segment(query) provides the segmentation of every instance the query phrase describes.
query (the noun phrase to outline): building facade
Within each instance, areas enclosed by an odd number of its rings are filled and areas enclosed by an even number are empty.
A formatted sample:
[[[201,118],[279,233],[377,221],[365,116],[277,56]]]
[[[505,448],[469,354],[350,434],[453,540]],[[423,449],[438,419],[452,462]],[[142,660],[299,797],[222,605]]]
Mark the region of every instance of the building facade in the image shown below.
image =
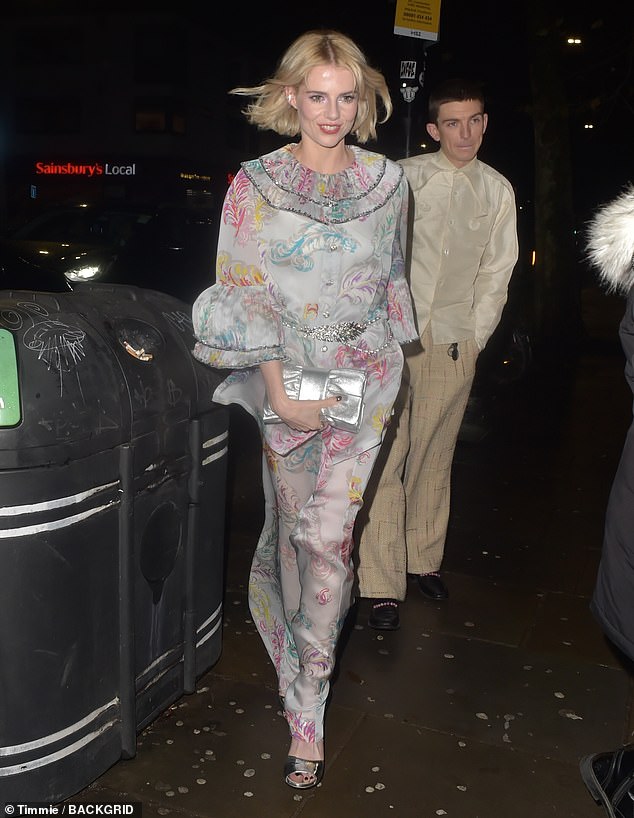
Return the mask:
[[[42,208],[66,202],[115,200],[186,203],[192,207],[219,208],[228,178],[249,151],[249,136],[235,99],[226,94],[245,69],[243,61],[237,70],[219,46],[219,34],[210,17],[202,20],[186,11],[99,11],[45,4],[22,0],[19,10],[0,10],[0,89],[0,225],[4,228],[28,218]]]

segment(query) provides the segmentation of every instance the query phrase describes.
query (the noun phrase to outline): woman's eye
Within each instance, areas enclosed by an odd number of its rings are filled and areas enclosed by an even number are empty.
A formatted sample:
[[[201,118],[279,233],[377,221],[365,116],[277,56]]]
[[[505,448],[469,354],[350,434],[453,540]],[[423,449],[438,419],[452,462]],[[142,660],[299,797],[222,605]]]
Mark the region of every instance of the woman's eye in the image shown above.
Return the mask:
[[[347,104],[353,104],[356,100],[356,95],[352,94],[348,95],[343,96],[343,102]]]

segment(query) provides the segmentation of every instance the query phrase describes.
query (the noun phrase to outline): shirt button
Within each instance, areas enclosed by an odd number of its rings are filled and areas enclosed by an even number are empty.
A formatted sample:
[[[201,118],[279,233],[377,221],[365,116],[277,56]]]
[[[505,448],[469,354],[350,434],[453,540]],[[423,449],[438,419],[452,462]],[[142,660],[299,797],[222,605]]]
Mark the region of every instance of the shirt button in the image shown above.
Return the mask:
[[[323,311],[323,316],[327,318],[331,315],[330,314],[329,311],[325,311],[327,310]]]
[[[334,243],[330,245],[330,250],[333,251],[337,250],[338,245],[335,243]]]
[[[328,351],[328,347],[326,346],[322,346],[321,350],[322,352],[326,352]]]
[[[448,249],[444,249],[443,251],[443,255],[447,256],[448,254],[449,256],[449,251]]]
[[[331,286],[333,285],[333,281],[332,280],[328,280],[324,282],[325,286]]]

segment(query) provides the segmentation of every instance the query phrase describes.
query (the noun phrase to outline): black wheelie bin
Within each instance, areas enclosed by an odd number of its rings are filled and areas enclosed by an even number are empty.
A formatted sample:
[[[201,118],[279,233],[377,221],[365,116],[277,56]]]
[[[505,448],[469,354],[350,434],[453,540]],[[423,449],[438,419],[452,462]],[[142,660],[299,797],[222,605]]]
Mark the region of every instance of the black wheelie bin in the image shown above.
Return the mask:
[[[197,678],[216,662],[221,652],[228,411],[211,400],[220,376],[191,357],[193,338],[189,305],[163,293],[134,287],[94,284],[67,293],[0,290],[0,722],[0,801],[60,802],[84,788],[118,760],[135,755],[137,733],[184,693],[194,692]]]

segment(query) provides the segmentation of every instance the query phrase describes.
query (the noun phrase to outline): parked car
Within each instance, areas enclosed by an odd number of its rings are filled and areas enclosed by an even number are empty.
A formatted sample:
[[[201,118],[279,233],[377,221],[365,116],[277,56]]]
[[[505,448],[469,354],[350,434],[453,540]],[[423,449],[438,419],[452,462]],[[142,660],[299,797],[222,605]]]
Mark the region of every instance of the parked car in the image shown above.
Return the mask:
[[[206,286],[212,283],[217,224],[212,211],[175,205],[116,204],[79,204],[54,207],[41,213],[25,224],[7,233],[0,241],[0,289],[30,289],[56,292],[80,286],[82,282],[126,283],[163,291],[189,302]]]

